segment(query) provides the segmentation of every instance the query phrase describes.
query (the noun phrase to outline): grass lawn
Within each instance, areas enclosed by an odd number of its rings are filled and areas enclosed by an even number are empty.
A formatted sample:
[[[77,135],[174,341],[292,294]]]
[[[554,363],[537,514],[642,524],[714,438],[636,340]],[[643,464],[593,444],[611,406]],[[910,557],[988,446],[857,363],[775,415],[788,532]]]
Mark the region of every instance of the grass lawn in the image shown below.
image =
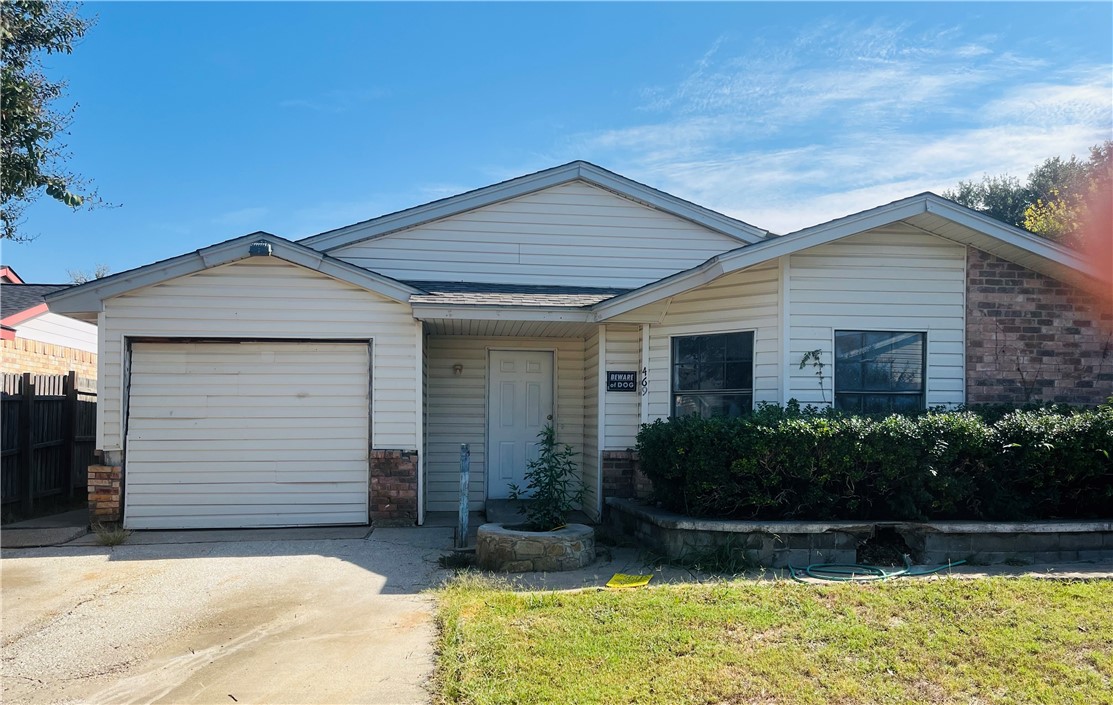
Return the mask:
[[[1064,582],[1034,579],[922,580],[870,585],[809,586],[785,581],[666,585],[636,590],[530,594],[499,589],[478,579],[464,577],[439,594],[440,638],[435,703],[608,703],[781,703],[1076,703],[1088,705],[1113,704],[1113,582]]]

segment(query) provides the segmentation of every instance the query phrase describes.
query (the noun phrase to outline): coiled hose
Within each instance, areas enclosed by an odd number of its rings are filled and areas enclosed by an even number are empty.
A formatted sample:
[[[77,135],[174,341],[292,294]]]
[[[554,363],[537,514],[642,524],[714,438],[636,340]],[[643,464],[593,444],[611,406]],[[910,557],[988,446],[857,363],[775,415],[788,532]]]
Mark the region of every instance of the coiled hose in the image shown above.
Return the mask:
[[[910,556],[906,554],[902,557],[906,566],[902,569],[886,570],[880,567],[862,564],[840,564],[834,563],[812,564],[802,568],[789,567],[790,576],[797,582],[807,582],[804,577],[829,582],[872,582],[901,577],[916,577],[933,574],[965,563],[965,559],[930,568],[914,570]]]

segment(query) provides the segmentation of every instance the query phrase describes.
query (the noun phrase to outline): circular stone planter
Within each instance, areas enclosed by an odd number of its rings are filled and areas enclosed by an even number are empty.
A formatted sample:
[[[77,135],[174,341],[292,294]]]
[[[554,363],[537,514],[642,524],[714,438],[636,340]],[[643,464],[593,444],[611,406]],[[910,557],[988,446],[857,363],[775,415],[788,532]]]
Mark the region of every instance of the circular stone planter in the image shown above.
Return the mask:
[[[546,532],[526,531],[496,523],[489,523],[480,526],[478,530],[476,557],[478,566],[483,569],[503,572],[556,571],[574,570],[591,564],[595,560],[594,531],[591,527],[581,524],[570,524],[559,530]]]

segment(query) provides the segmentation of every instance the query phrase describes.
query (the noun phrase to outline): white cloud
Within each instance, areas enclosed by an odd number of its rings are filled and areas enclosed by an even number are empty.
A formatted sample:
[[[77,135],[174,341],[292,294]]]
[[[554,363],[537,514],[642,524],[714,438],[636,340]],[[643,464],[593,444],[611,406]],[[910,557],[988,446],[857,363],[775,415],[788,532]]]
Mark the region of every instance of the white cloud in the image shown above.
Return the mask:
[[[1038,162],[1053,155],[1085,154],[1088,147],[1110,137],[1113,119],[1110,97],[1113,87],[1108,66],[1051,66],[1047,61],[996,48],[996,37],[966,37],[958,27],[917,33],[907,26],[825,24],[800,32],[794,41],[775,47],[759,39],[732,56],[727,40],[720,38],[695,63],[688,76],[673,86],[657,86],[644,91],[643,123],[579,135],[562,145],[559,159],[586,158],[672,193],[777,232],[786,232],[924,191],[951,188],[960,180],[1007,172],[1023,178]]]

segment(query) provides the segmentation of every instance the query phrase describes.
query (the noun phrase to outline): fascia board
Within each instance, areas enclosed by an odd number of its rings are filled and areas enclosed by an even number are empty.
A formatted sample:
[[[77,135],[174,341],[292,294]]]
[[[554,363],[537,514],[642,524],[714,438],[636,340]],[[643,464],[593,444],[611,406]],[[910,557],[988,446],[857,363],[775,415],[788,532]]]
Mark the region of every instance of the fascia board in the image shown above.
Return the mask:
[[[636,182],[585,162],[574,162],[569,164],[479,189],[456,196],[348,226],[300,240],[299,244],[325,252],[356,243],[385,236],[391,233],[488,206],[576,180],[581,180],[746,243],[762,242],[769,232]]]
[[[589,164],[585,164],[580,167],[581,178],[585,181],[675,216],[690,221],[717,232],[751,244],[763,241],[768,234],[767,231],[729,217],[672,195],[632,181]]]
[[[799,231],[795,233],[764,240],[760,243],[737,249],[717,256],[712,263],[706,264],[596,305],[594,309],[602,321],[664,298],[676,295],[705,284],[722,275],[750,267],[804,249],[829,242],[924,212],[925,204],[921,198],[846,217],[830,223]]]
[[[593,309],[597,316],[598,321],[602,322],[640,307],[685,292],[714,280],[724,273],[721,261],[715,260],[646,286],[629,293],[621,295],[595,305]]]
[[[934,214],[981,233],[1092,277],[1100,277],[1099,268],[1092,262],[1086,260],[1083,255],[1046,239],[1000,222],[990,217],[942,199],[929,199],[926,204],[926,212]]]
[[[595,313],[589,310],[542,307],[517,307],[473,305],[469,306],[453,306],[441,304],[412,303],[414,318],[418,320],[437,320],[444,319],[467,320],[541,321],[552,321],[589,323],[595,321]]]
[[[103,300],[172,279],[248,258],[250,243],[263,239],[271,244],[276,258],[296,265],[305,267],[361,288],[374,292],[401,303],[407,303],[410,296],[424,292],[384,276],[331,257],[279,237],[263,233],[255,233],[177,257],[49,295],[45,298],[52,311],[65,314],[98,312],[103,310]]]
[[[497,203],[575,180],[579,170],[569,167],[522,177],[501,184],[497,184],[432,203],[415,207],[303,239],[298,243],[325,252],[333,249],[363,241],[384,236],[388,234]],[[357,237],[349,237],[354,233],[358,233]]]
[[[45,303],[41,303],[10,315],[0,321],[0,325],[9,326],[15,326],[37,317],[48,312],[48,305]]]

